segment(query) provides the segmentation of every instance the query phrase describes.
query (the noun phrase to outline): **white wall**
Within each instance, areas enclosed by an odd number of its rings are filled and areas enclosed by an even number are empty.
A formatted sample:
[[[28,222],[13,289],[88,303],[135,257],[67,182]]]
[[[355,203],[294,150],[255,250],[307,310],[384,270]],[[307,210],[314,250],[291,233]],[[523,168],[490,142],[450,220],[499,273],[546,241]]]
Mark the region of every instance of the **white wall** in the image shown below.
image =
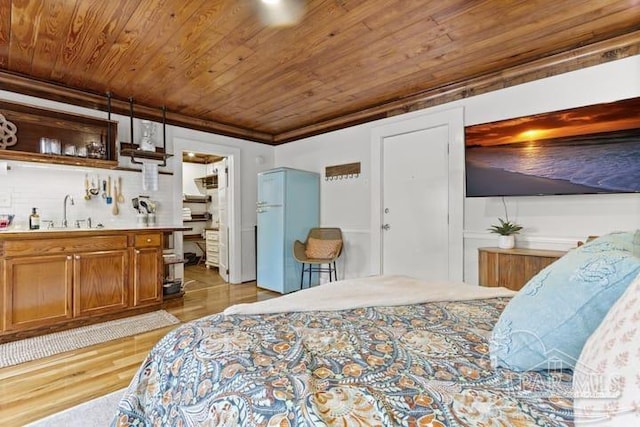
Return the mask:
[[[374,127],[460,106],[464,108],[465,126],[527,115],[612,101],[640,96],[640,55],[477,96],[404,115],[390,118],[324,134],[276,147],[274,164],[320,172],[324,177],[324,167],[333,165],[358,161],[362,163],[363,172],[360,178],[341,182],[321,182],[321,224],[341,227],[345,230],[346,248],[341,273],[345,277],[354,277],[371,274],[369,243],[369,233],[378,232],[379,224],[370,224],[368,211],[372,197],[380,197],[372,193],[370,184],[371,132]],[[567,249],[588,235],[601,234],[614,230],[639,228],[640,224],[640,198],[633,194],[606,195],[513,197],[506,200],[510,217],[526,227],[516,241],[518,246],[557,249]],[[467,198],[465,202],[464,223],[465,260],[464,277],[470,283],[477,283],[477,248],[481,246],[496,246],[496,237],[485,230],[498,218],[504,216],[502,201],[498,198]]]
[[[28,216],[32,207],[37,207],[42,220],[53,220],[56,226],[60,226],[63,214],[63,202],[66,194],[70,194],[76,203],[72,206],[68,205],[67,216],[70,226],[74,226],[74,220],[91,217],[93,226],[100,223],[108,227],[135,225],[135,212],[130,199],[139,195],[147,195],[158,202],[157,222],[161,224],[174,224],[171,198],[161,190],[172,187],[171,177],[167,175],[159,175],[159,192],[142,191],[141,173],[69,166],[63,165],[47,165],[24,162],[8,162],[11,167],[6,176],[0,176],[0,194],[9,195],[11,203],[0,206],[0,213],[12,213],[16,215],[14,229],[28,229]],[[119,208],[119,215],[112,214],[113,204],[108,205],[104,199],[100,196],[85,200],[84,180],[87,173],[90,180],[105,179],[110,176],[114,182],[119,176],[122,180],[123,194],[125,201]],[[43,228],[47,226],[43,223]]]
[[[40,208],[41,218],[59,221],[62,216],[62,202],[66,194],[71,194],[77,203],[69,211],[69,219],[84,218],[90,215],[94,221],[102,222],[106,225],[117,224],[126,226],[135,224],[135,212],[131,206],[131,198],[143,193],[159,201],[160,209],[157,220],[159,225],[172,225],[181,224],[181,210],[182,178],[181,167],[176,174],[176,167],[182,164],[180,155],[168,159],[167,166],[159,169],[174,175],[159,174],[159,190],[153,192],[143,191],[140,172],[119,171],[59,165],[43,165],[26,162],[7,161],[12,169],[6,176],[0,176],[0,195],[9,194],[11,200],[8,206],[0,206],[0,213],[14,213],[18,227],[25,227],[32,207]],[[167,153],[173,153],[174,141],[179,140],[184,151],[208,152],[210,147],[232,147],[239,152],[239,164],[241,168],[241,178],[239,184],[241,204],[240,222],[241,234],[241,260],[237,263],[241,272],[236,272],[239,281],[255,280],[254,229],[256,222],[255,206],[257,189],[257,172],[273,168],[274,156],[272,146],[174,126],[167,126]],[[122,177],[126,204],[121,208],[118,216],[111,215],[111,208],[97,199],[84,202],[84,174]],[[94,110],[0,90],[0,99],[101,118],[106,118],[106,113]],[[128,116],[112,115],[112,120],[118,121],[118,141],[130,142],[130,121]],[[119,158],[119,164],[124,167],[135,167],[128,158]],[[160,146],[162,142],[162,129],[159,124],[157,128],[156,144]],[[134,139],[139,140],[139,120],[134,120]]]
[[[344,244],[343,252],[337,263],[339,279],[358,277],[370,274],[370,204],[371,199],[370,184],[370,125],[365,124],[320,135],[275,147],[275,162],[278,167],[289,167],[321,173],[321,189],[320,193],[321,203],[321,226],[329,227],[333,226],[342,228]],[[358,178],[328,181],[324,179],[325,166],[337,165],[355,162],[361,162],[361,172]]]

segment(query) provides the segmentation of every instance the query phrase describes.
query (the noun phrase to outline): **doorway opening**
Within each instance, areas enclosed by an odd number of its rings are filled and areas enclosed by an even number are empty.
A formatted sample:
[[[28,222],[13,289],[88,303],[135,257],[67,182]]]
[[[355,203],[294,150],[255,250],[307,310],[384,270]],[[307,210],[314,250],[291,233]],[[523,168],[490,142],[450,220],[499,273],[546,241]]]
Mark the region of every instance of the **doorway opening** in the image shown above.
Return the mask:
[[[200,153],[206,155],[216,155],[224,158],[227,163],[227,170],[226,195],[228,210],[227,214],[228,228],[226,235],[228,239],[228,282],[232,284],[242,283],[242,267],[243,261],[242,257],[241,220],[241,190],[240,186],[241,178],[241,148],[214,142],[180,137],[173,137],[173,150],[176,155],[172,158],[174,170],[174,197],[173,216],[177,221],[182,217],[183,207],[182,201],[184,194],[182,190],[183,178],[183,163],[182,152]],[[183,244],[182,237],[176,240],[177,246]],[[175,233],[179,235],[192,233],[188,232]],[[220,193],[220,178],[217,185]]]
[[[207,269],[206,274],[210,276],[219,276],[220,281],[229,282],[228,221],[228,208],[227,179],[228,169],[226,157],[221,155],[191,151],[182,151],[182,221],[185,226],[190,226],[191,230],[183,233],[183,258],[185,262],[185,279],[190,276],[191,270],[202,270],[203,265]]]

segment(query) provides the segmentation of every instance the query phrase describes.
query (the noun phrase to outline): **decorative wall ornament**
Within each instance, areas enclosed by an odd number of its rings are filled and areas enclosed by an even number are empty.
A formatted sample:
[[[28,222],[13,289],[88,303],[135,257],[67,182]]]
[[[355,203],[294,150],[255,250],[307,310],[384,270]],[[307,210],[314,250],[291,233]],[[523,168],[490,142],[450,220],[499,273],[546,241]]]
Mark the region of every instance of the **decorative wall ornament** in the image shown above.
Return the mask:
[[[17,126],[13,123],[9,121],[0,113],[0,149],[5,149],[11,146],[16,145],[18,141],[16,133],[17,133]]]
[[[354,178],[358,177],[361,171],[361,165],[360,161],[355,163],[345,164],[325,167],[325,181],[344,179]]]

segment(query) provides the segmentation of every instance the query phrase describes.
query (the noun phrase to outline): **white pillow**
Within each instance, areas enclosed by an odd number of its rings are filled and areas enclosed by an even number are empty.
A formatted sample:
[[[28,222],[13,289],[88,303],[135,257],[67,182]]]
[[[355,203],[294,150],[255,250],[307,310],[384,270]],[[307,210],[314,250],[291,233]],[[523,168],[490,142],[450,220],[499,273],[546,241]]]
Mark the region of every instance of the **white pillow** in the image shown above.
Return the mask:
[[[573,384],[575,426],[629,426],[640,425],[640,274],[633,281],[605,316],[602,322],[586,342],[574,371]]]

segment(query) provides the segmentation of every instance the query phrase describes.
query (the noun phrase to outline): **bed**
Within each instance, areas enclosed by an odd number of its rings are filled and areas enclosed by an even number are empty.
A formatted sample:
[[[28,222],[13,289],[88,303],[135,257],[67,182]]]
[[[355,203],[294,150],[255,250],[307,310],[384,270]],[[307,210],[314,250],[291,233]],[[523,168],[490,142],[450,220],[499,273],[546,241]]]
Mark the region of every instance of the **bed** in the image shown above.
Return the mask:
[[[488,339],[494,324],[514,293],[503,288],[485,288],[456,283],[429,283],[401,276],[380,276],[335,282],[259,303],[235,306],[221,313],[184,324],[168,334],[154,347],[138,371],[120,403],[113,425],[230,426],[399,426],[518,425],[560,426],[572,425],[572,401],[564,397],[571,388],[571,371],[519,372],[491,368]]]

